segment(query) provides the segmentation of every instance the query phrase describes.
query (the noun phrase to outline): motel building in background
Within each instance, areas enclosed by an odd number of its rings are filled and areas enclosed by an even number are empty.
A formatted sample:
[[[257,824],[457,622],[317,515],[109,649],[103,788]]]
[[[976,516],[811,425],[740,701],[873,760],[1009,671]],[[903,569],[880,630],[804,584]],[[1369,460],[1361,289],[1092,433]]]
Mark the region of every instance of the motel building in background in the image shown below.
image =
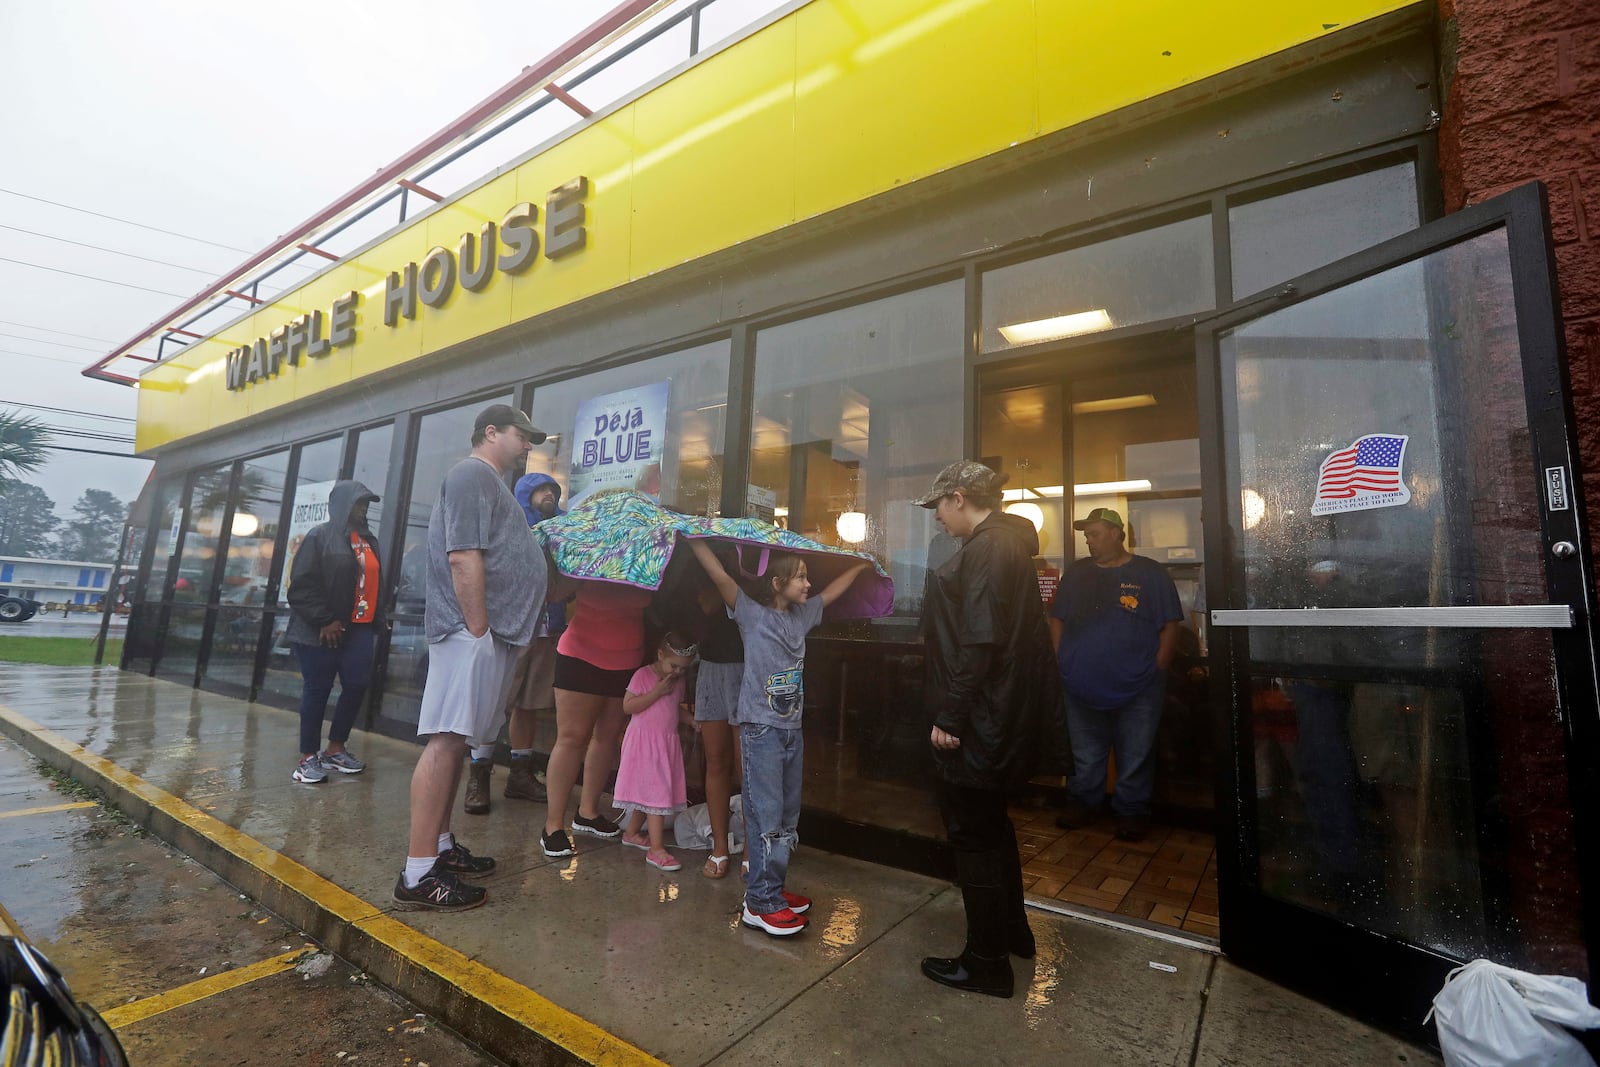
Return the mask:
[[[423,631],[425,526],[444,471],[467,451],[473,415],[491,401],[517,403],[551,436],[527,460],[573,493],[657,476],[663,504],[693,515],[757,515],[821,541],[875,552],[897,584],[892,616],[819,629],[807,664],[807,843],[932,873],[949,865],[931,795],[918,623],[925,575],[955,548],[912,501],[951,459],[978,456],[1010,475],[1007,506],[1040,528],[1042,588],[1084,552],[1069,524],[1099,505],[1127,516],[1132,549],[1168,567],[1188,615],[1157,747],[1158,821],[1210,859],[1188,911],[1106,904],[1124,918],[1214,940],[1235,961],[1421,1041],[1425,1007],[1451,967],[1475,957],[1588,979],[1600,902],[1593,516],[1600,462],[1600,152],[1600,8],[1551,0],[1287,0],[1272,4],[1083,0],[811,0],[733,17],[725,0],[655,4],[634,0],[85,372],[139,388],[137,449],[156,462],[119,565],[134,578],[122,669],[291,708],[301,685],[285,640],[285,567],[339,477],[373,487],[388,616],[366,726],[412,738],[428,659]],[[1367,440],[1388,488],[1350,497],[1319,491],[1326,465]],[[1029,880],[1052,905],[1089,907],[1070,885]],[[1037,780],[1036,800],[1059,799],[1060,779]]]

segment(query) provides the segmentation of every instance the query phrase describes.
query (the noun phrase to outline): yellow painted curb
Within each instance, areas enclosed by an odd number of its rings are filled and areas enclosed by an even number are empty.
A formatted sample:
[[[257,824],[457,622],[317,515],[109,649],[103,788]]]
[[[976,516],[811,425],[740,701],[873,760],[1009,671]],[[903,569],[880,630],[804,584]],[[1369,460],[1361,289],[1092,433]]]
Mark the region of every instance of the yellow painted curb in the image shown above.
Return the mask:
[[[301,948],[246,966],[222,972],[146,998],[101,1012],[102,1018],[113,1030],[122,1030],[144,1020],[288,970],[307,952],[307,948]]]
[[[0,703],[0,721],[30,736],[168,816],[273,880],[285,884],[369,938],[374,945],[403,956],[416,970],[429,974],[588,1063],[613,1067],[665,1067],[664,1062],[488,967],[397,920],[293,860],[38,723]],[[215,976],[221,980],[238,971]],[[143,1001],[124,1007],[137,1008]]]

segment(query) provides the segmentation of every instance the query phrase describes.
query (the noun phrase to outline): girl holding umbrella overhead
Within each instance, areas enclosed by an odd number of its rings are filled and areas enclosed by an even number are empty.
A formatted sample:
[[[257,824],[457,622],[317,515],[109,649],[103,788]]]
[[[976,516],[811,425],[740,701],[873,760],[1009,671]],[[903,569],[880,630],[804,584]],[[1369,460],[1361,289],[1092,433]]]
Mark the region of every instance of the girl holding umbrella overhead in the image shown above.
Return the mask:
[[[917,504],[934,511],[936,522],[963,544],[953,557],[930,573],[924,606],[926,704],[933,713],[932,741],[938,774],[937,797],[957,863],[967,923],[966,946],[956,958],[927,957],[920,966],[929,979],[958,989],[1009,998],[1015,985],[1008,954],[1032,958],[1036,945],[1025,915],[1017,839],[1007,808],[1007,793],[1031,777],[1039,752],[1059,752],[1058,678],[1032,558],[1040,550],[1036,530],[1028,520],[999,511],[1004,476],[978,462],[962,461],[947,466]]]

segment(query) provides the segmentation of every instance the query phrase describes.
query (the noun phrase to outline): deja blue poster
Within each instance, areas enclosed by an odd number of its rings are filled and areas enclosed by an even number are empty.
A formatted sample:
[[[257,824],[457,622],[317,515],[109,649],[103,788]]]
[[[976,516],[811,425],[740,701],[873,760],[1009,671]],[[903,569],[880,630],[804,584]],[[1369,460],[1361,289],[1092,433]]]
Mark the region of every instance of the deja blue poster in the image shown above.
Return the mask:
[[[628,488],[659,495],[670,383],[665,381],[594,397],[579,407],[575,425],[568,507],[576,505],[588,496],[605,489]]]

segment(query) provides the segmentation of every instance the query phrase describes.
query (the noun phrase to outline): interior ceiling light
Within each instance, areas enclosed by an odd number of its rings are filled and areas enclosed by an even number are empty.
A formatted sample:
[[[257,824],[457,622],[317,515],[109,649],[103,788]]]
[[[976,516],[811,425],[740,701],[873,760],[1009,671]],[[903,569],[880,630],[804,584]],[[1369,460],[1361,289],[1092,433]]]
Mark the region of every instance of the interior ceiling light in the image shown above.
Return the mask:
[[[1147,407],[1157,405],[1157,401],[1153,394],[1146,393],[1098,400],[1076,402],[1072,404],[1073,414],[1084,414],[1101,413]]]
[[[260,525],[258,517],[251,513],[244,511],[239,511],[234,514],[231,524],[231,531],[234,536],[243,537],[253,536],[258,530]]]
[[[1112,321],[1105,308],[1002,326],[998,329],[1008,343],[1015,345],[1025,345],[1112,329]]]
[[[1032,523],[1036,531],[1042,530],[1045,518],[1043,511],[1038,505],[1030,502],[1017,502],[1005,506],[1004,511],[1009,514],[1016,515],[1026,519]]]
[[[1095,483],[1086,483],[1074,485],[1074,494],[1079,495],[1100,495],[1147,491],[1152,488],[1152,484],[1147,478],[1130,480]]]
[[[857,511],[847,511],[837,516],[836,527],[839,536],[843,541],[854,544],[858,544],[864,541],[867,535],[867,517],[864,513]]]

